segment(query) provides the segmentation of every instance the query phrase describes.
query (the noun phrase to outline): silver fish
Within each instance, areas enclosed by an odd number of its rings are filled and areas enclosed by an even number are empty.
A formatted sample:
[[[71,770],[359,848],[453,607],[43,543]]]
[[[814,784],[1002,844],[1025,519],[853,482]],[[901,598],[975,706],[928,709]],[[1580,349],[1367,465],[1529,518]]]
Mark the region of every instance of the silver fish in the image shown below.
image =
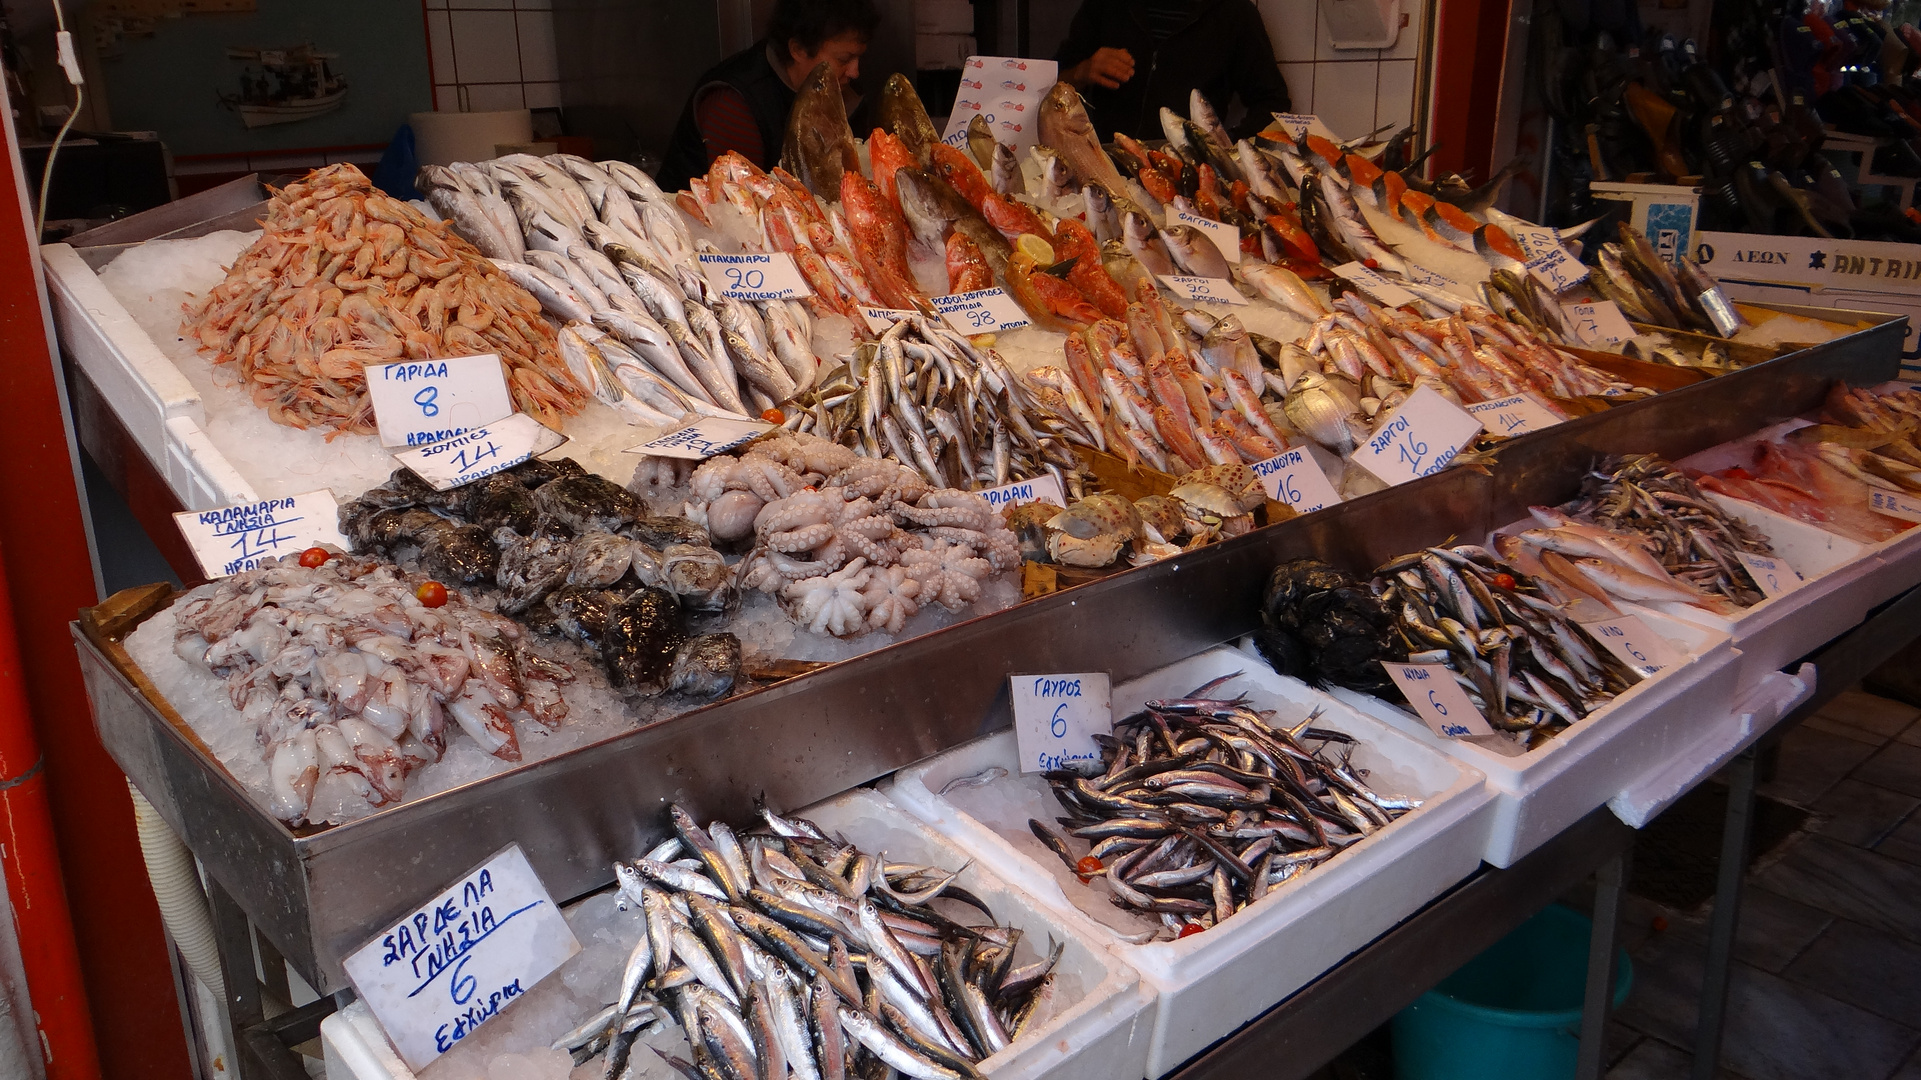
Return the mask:
[[[1147,271],[1156,277],[1178,273],[1162,238],[1144,216],[1130,212],[1123,219],[1122,223],[1125,243],[1128,249]]]

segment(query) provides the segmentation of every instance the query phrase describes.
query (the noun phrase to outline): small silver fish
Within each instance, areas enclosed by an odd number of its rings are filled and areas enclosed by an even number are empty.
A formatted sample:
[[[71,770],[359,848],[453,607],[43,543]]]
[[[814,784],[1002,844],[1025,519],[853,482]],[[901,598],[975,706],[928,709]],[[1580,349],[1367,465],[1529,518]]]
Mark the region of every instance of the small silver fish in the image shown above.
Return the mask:
[[[953,778],[940,788],[938,794],[945,795],[955,790],[976,787],[983,787],[1009,775],[1009,770],[999,766],[992,766],[977,773]]]

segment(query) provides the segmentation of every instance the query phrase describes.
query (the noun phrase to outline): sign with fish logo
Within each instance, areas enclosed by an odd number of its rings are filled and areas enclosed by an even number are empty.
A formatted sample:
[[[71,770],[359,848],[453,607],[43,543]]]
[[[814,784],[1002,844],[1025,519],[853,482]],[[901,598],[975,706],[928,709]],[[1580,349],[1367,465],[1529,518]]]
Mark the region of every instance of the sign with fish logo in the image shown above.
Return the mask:
[[[965,147],[967,127],[975,115],[982,116],[1000,141],[1010,144],[1017,151],[1023,151],[1036,144],[1035,125],[1024,123],[1023,116],[1038,106],[1045,91],[1057,81],[1059,64],[1050,60],[973,56],[965,60],[963,77],[942,140],[955,147]],[[1021,72],[1020,77],[999,79],[995,96],[980,95],[986,84],[985,70],[990,66],[1004,72]]]

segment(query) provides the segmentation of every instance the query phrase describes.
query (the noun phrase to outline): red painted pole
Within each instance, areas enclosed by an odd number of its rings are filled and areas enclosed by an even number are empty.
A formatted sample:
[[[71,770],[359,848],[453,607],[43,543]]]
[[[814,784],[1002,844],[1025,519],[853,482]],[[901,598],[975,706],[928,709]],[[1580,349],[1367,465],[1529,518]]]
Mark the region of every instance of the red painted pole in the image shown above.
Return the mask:
[[[1499,103],[1510,0],[1441,0],[1438,11],[1431,102],[1431,142],[1440,147],[1430,159],[1429,176],[1437,177],[1458,171],[1475,184],[1486,180],[1493,172],[1494,119]]]
[[[48,796],[45,763],[33,731],[15,632],[14,615],[4,580],[0,580],[0,844],[0,853],[24,969],[49,1080],[96,1080],[101,1074],[75,936],[63,881]]]
[[[17,777],[42,755],[45,769],[23,788],[44,788],[58,851],[26,846],[47,831],[24,816],[15,821],[21,849],[9,840],[4,856],[10,887],[18,871],[27,893],[14,892],[16,916],[45,922],[20,925],[23,951],[39,937],[78,944],[79,970],[73,971],[71,947],[55,971],[27,978],[52,1077],[62,1080],[183,1080],[192,1075],[169,953],[137,841],[125,778],[98,741],[67,622],[97,598],[64,383],[52,346],[52,326],[34,244],[25,180],[9,110],[0,108],[8,145],[0,160],[0,404],[0,568],[11,607],[5,630],[18,656],[0,678],[18,706],[0,710],[0,725],[11,724],[4,776]],[[23,743],[18,727],[30,714],[32,727]],[[66,905],[56,902],[64,878]],[[84,979],[85,999],[74,990]]]

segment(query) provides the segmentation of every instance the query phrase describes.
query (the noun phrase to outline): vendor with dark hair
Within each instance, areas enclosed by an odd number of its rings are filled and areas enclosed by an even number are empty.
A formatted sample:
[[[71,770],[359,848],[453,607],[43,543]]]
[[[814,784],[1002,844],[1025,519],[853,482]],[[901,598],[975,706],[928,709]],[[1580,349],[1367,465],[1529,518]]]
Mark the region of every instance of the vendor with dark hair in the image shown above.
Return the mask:
[[[778,0],[764,38],[702,74],[684,109],[662,163],[658,182],[668,191],[686,188],[689,178],[704,174],[712,160],[734,150],[759,166],[770,167],[778,161],[788,113],[801,83],[822,61],[833,65],[844,89],[859,75],[859,62],[880,19],[872,0]]]
[[[1259,10],[1251,0],[1084,0],[1057,55],[1062,80],[1079,88],[1097,133],[1105,141],[1117,130],[1138,138],[1161,138],[1160,109],[1166,106],[1186,116],[1190,91],[1199,88],[1238,137],[1249,135],[1270,123],[1272,113],[1290,111],[1290,97]],[[1230,119],[1232,99],[1240,101],[1239,123]]]

